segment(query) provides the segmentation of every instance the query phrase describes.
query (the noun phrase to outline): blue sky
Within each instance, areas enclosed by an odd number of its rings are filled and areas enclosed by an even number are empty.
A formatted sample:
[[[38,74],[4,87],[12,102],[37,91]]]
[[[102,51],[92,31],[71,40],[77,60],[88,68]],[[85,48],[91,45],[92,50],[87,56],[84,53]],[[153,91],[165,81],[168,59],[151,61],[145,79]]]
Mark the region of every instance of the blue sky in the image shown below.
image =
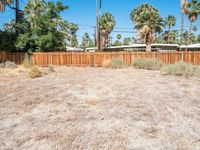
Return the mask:
[[[152,5],[158,9],[159,10],[162,17],[166,17],[169,15],[174,15],[177,19],[177,23],[175,27],[175,28],[180,30],[181,19],[180,10],[180,0],[166,0],[168,1],[162,0],[103,0],[102,10],[104,14],[106,12],[111,12],[115,18],[117,23],[115,28],[114,31],[118,31],[116,32],[114,32],[110,35],[115,39],[115,38],[119,31],[130,31],[131,32],[130,33],[125,33],[121,32],[122,36],[125,37],[133,37],[135,33],[131,33],[133,30],[134,26],[130,19],[130,14],[132,10],[143,3],[148,3]],[[79,41],[80,41],[84,32],[88,32],[91,36],[93,38],[92,36],[94,32],[94,28],[90,27],[95,25],[95,9],[96,3],[95,5],[96,0],[61,0],[64,4],[69,6],[70,8],[64,12],[62,13],[62,17],[70,22],[73,22],[78,24],[80,29],[79,30],[77,34],[78,36]],[[7,8],[5,13],[1,14],[0,15],[0,26],[6,22],[8,22],[13,18],[15,17],[14,12],[14,11]],[[185,25],[187,30],[189,29],[189,23],[187,17],[186,17],[185,21]],[[19,0],[21,4],[19,5],[22,9],[25,2],[26,4],[26,0]],[[198,26],[199,30],[198,33],[200,30],[200,19],[194,24]],[[59,0],[55,0],[53,1],[57,1]]]

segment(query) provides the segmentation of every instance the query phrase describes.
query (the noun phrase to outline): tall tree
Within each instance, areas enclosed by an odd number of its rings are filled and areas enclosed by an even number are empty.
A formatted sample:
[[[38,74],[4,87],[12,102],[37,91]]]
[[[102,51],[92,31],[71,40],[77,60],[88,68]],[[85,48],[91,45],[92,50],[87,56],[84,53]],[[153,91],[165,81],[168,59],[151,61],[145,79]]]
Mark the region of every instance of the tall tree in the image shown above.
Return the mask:
[[[117,34],[117,40],[119,40],[119,42],[122,37],[122,35],[121,34]]]
[[[30,22],[31,27],[33,28],[37,26],[37,23],[38,19],[42,14],[43,13],[44,13],[46,5],[44,0],[29,0],[25,6],[24,11],[25,16],[28,22]]]
[[[13,0],[0,0],[0,12],[4,12],[5,11],[5,7],[6,5],[9,6],[13,3]]]
[[[76,33],[79,29],[78,25],[73,23],[72,22],[69,26],[69,31],[70,35],[69,40],[71,48],[72,47],[77,47],[78,46],[78,42]]]
[[[187,45],[188,41],[189,33],[190,35],[190,44],[193,44],[197,43],[197,38],[199,37],[196,37],[194,33],[191,33],[191,34],[187,31],[185,31],[183,35],[183,44],[186,45]]]
[[[122,44],[122,42],[120,41],[122,37],[122,35],[121,34],[117,34],[116,39],[115,43],[114,41],[114,46],[121,46]]]
[[[188,3],[187,8],[187,12],[190,23],[190,27],[189,31],[187,44],[189,45],[190,43],[190,36],[193,30],[193,26],[194,22],[198,19],[198,15],[200,14],[200,2],[197,0],[192,0],[192,1]]]
[[[105,44],[103,45],[108,46],[109,42],[109,36],[110,34],[113,30],[116,24],[115,18],[113,17],[111,13],[107,12],[108,13],[103,14],[100,18],[99,22],[101,34],[102,34],[105,40]]]
[[[88,33],[84,33],[84,36],[82,38],[82,42],[81,46],[84,50],[85,49],[89,47],[93,47],[94,45],[93,40],[92,42],[92,38],[91,40],[90,37]]]
[[[24,15],[25,17],[23,21],[19,23],[18,27],[19,29],[25,31],[20,33],[18,38],[17,39],[16,44],[17,50],[22,51],[26,51],[30,52],[37,51],[53,51],[66,50],[66,41],[68,34],[68,22],[62,19],[60,13],[64,10],[68,8],[65,6],[60,2],[55,3],[53,2],[44,3],[44,1],[42,0],[29,0],[26,6],[25,7]],[[38,6],[39,8],[35,7]],[[30,8],[31,10],[27,9]]]
[[[197,37],[197,42],[200,43],[200,33]]]
[[[187,8],[187,0],[180,0],[181,8],[181,34],[180,45],[182,45],[182,41],[184,37],[183,38],[184,28],[184,20]]]
[[[161,19],[160,14],[158,10],[152,6],[148,4],[142,4],[142,5],[132,11],[130,16],[131,18],[131,19],[135,25],[135,29],[140,33],[141,38],[145,38],[146,47],[146,51],[151,51],[151,44],[153,40],[154,36],[154,33],[159,32],[161,32],[163,27],[164,27],[164,22],[162,18]]]
[[[179,43],[179,37],[178,39],[179,35],[179,34],[178,30],[173,30],[170,32],[167,31],[162,34],[161,37],[158,37],[160,40],[161,38],[160,43],[177,44]]]
[[[176,18],[174,16],[170,15],[165,19],[165,25],[168,26],[168,44],[170,42],[170,38],[171,28],[172,27],[176,25]]]
[[[123,45],[130,45],[132,42],[132,40],[129,36],[128,38],[124,38],[123,43]]]

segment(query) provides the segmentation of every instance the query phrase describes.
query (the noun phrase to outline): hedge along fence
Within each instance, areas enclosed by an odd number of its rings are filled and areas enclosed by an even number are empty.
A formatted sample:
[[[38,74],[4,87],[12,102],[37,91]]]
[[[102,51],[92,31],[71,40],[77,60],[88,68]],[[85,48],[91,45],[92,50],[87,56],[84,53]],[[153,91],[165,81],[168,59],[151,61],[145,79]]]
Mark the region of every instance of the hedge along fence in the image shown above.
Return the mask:
[[[31,55],[31,58],[34,65],[43,66],[53,65],[64,66],[75,66],[79,67],[84,66],[96,66],[100,67],[103,65],[104,61],[112,60],[114,58],[119,58],[123,60],[125,64],[129,65],[133,63],[134,59],[139,58],[145,59],[146,58],[155,58],[159,59],[164,63],[168,64],[172,64],[177,62],[180,61],[184,61],[190,63],[196,64],[200,64],[200,52],[196,51],[197,52],[98,52],[94,53],[84,52],[36,52]],[[10,53],[0,52],[0,61],[5,61],[7,60],[16,62],[18,64],[22,63],[26,57],[26,53]]]

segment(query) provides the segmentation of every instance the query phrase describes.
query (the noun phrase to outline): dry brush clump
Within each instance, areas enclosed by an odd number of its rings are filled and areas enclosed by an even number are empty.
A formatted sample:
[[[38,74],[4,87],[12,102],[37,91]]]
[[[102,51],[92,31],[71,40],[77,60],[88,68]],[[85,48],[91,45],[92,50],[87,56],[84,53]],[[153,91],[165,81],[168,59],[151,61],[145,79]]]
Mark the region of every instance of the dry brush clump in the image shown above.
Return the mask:
[[[120,58],[113,58],[111,61],[111,68],[116,69],[121,69],[127,66],[125,64],[124,61]]]
[[[127,66],[125,65],[124,61],[120,58],[112,58],[111,60],[109,59],[104,60],[102,64],[103,67],[115,69],[121,69]]]
[[[28,72],[28,77],[33,78],[41,77],[42,76],[42,72],[36,67],[34,66],[30,68]]]
[[[31,68],[33,66],[30,60],[26,59],[22,62],[22,64],[21,65],[25,68]]]
[[[160,70],[160,69],[163,65],[163,63],[158,59],[154,59],[156,58],[150,59],[151,58],[147,59],[142,59],[138,58],[134,60],[132,65],[136,68],[141,69],[156,70]]]
[[[173,64],[167,65],[161,68],[161,74],[165,75],[169,75],[182,76],[189,77],[193,76],[200,77],[200,66],[198,66],[184,62],[181,61],[175,64]]]
[[[48,66],[48,71],[49,73],[54,72],[55,72],[55,71],[53,67],[54,66]]]
[[[17,68],[17,64],[16,66],[15,62],[9,61],[4,61],[6,62],[1,62],[0,64],[0,68],[12,69]]]

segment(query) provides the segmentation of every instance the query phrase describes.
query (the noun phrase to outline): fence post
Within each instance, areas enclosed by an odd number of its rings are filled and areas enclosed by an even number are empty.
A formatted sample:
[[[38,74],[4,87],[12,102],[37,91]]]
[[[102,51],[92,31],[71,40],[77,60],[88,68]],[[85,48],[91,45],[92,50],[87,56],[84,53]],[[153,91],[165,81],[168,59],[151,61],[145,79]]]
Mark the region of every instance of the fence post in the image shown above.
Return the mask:
[[[94,54],[93,57],[93,67],[96,67],[96,52],[92,53]]]
[[[181,61],[184,61],[184,55],[183,57],[184,53],[182,51],[181,54]]]

